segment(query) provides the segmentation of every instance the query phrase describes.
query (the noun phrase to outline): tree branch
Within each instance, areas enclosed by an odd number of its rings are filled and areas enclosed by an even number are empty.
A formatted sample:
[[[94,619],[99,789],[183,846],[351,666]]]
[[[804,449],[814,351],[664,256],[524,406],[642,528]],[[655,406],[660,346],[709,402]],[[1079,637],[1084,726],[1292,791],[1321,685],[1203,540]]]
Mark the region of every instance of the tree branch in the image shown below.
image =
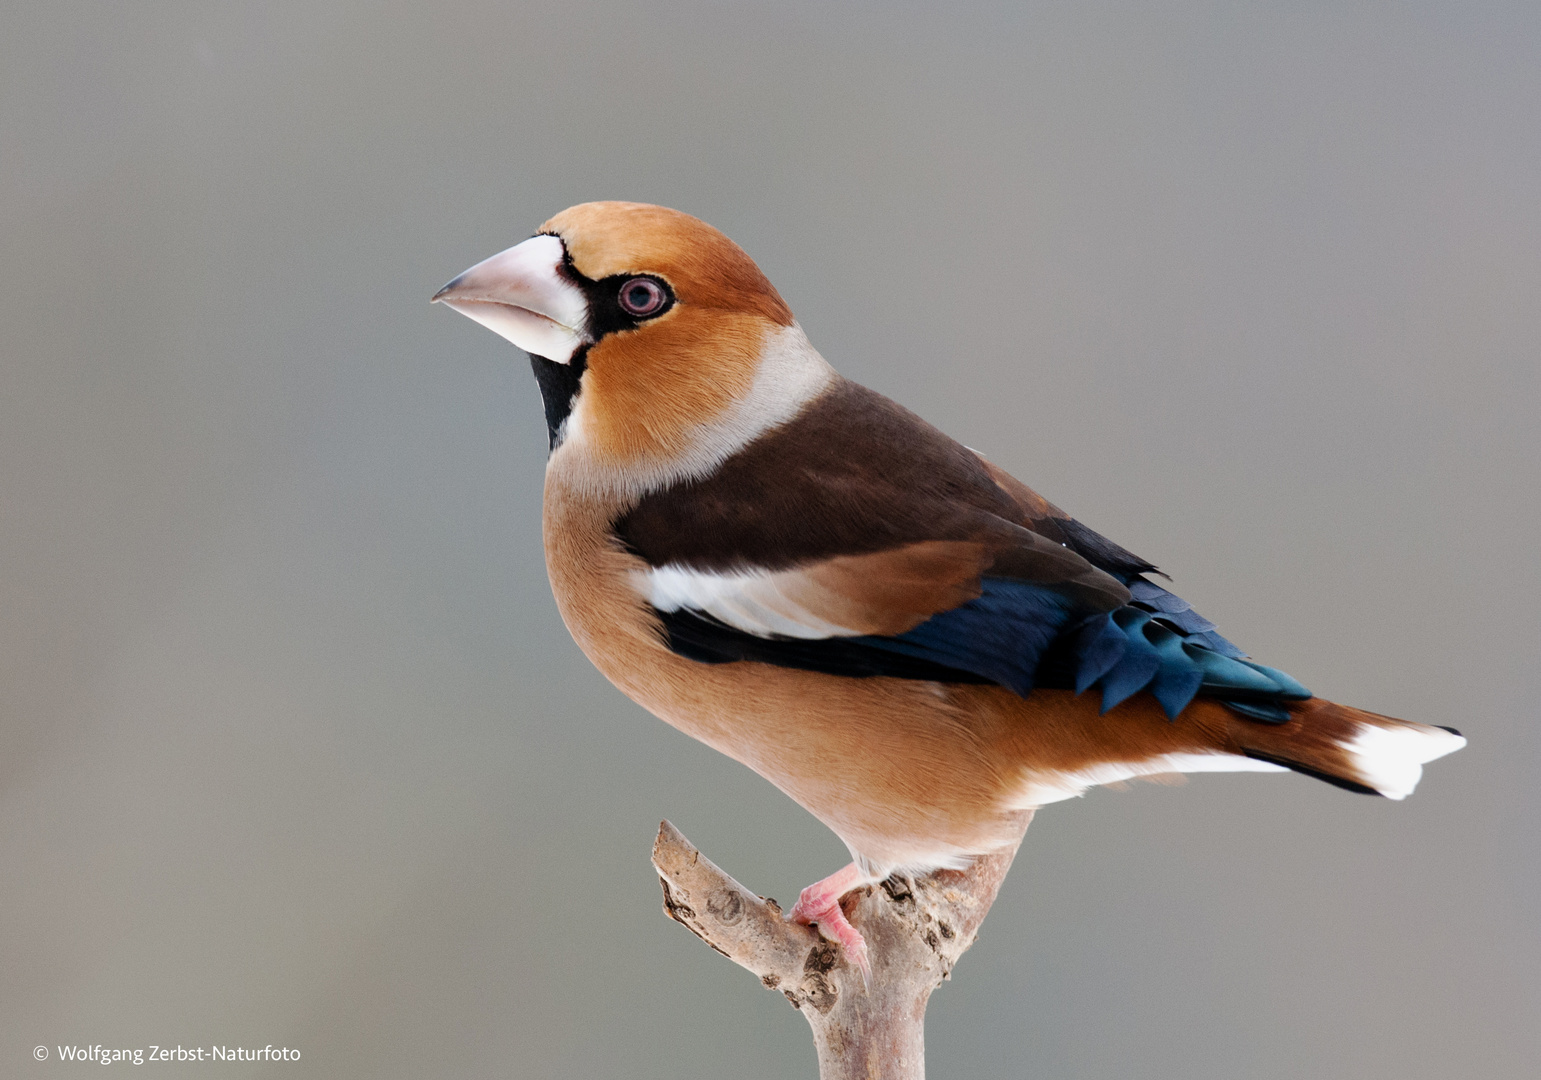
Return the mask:
[[[780,992],[810,1021],[823,1080],[924,1080],[923,1022],[927,999],[973,942],[1015,856],[1016,848],[977,859],[967,871],[938,871],[915,880],[895,877],[846,895],[843,910],[867,941],[873,974],[871,988],[863,988],[860,972],[846,962],[839,947],[823,940],[814,929],[787,921],[776,901],[754,895],[703,856],[671,823],[662,822],[652,856],[663,887],[665,913],[725,956],[754,973],[767,988]],[[1020,822],[1025,831],[1030,812]]]

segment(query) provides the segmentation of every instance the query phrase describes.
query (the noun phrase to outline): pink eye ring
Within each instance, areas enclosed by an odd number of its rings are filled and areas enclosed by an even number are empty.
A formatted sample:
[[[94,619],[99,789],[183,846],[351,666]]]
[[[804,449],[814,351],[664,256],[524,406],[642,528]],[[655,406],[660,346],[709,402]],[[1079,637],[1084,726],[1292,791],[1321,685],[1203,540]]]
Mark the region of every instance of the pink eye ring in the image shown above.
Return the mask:
[[[618,295],[619,307],[628,314],[634,317],[644,317],[656,314],[664,307],[668,298],[662,286],[651,278],[637,277],[627,280],[620,288]]]

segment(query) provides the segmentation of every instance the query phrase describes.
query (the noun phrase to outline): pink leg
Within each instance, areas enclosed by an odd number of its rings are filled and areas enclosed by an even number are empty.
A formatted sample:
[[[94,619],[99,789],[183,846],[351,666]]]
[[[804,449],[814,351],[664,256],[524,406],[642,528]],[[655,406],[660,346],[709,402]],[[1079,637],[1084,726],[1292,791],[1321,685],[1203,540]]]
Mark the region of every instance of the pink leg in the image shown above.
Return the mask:
[[[804,924],[817,924],[820,935],[842,947],[848,958],[860,971],[864,986],[870,984],[870,964],[864,939],[845,917],[840,905],[840,898],[854,888],[870,883],[871,879],[854,863],[803,889],[789,916],[793,921]]]

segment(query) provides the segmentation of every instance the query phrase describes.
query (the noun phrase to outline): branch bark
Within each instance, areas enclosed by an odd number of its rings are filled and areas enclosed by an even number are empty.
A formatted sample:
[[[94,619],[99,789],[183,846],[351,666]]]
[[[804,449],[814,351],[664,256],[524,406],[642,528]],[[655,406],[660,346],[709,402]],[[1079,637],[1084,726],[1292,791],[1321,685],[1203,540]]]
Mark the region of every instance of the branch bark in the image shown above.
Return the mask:
[[[754,973],[767,988],[780,993],[809,1020],[818,1054],[821,1080],[924,1080],[923,1019],[929,996],[973,942],[1015,856],[1020,839],[1008,851],[978,858],[967,871],[938,871],[917,879],[895,877],[846,895],[842,905],[849,919],[867,940],[873,976],[868,989],[837,946],[823,940],[814,929],[787,921],[777,901],[754,895],[708,860],[670,822],[664,821],[653,848],[653,861],[663,887],[664,911],[720,953]]]

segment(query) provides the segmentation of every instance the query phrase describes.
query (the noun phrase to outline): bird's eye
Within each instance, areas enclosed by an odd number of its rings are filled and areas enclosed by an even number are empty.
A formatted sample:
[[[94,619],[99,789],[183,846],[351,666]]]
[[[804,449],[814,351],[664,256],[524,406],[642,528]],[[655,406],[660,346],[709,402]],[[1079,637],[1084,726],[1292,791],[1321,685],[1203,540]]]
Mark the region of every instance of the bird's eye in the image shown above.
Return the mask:
[[[662,309],[667,301],[667,294],[659,283],[647,277],[637,277],[627,280],[621,287],[619,293],[619,305],[628,314],[635,317],[644,317],[656,314]]]

